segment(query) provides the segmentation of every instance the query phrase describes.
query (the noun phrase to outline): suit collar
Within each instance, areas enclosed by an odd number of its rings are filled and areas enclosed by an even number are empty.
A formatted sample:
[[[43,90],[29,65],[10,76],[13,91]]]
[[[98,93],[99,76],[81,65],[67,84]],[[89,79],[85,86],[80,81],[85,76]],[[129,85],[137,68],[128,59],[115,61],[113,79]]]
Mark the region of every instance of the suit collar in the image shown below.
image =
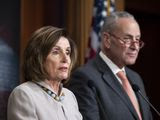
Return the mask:
[[[128,108],[131,113],[132,113],[134,117],[138,119],[138,115],[137,115],[135,110],[127,94],[124,90],[121,85],[118,81],[116,77],[115,77],[113,73],[109,72],[106,71],[103,75],[104,80],[108,85],[109,83],[109,85],[121,99]]]
[[[142,97],[141,95],[140,97],[140,94],[135,93],[140,107],[140,109],[143,119],[147,119],[145,117],[149,115],[146,115],[146,107],[148,106]],[[133,80],[133,78],[135,78],[132,74],[131,75],[129,71],[130,71],[127,67],[127,76],[130,81],[131,85],[136,84],[137,85],[138,84],[139,86],[138,81]],[[141,89],[142,94],[146,96],[145,92],[142,90]],[[139,87],[141,88],[140,85]],[[149,109],[149,108],[148,107],[148,109]]]
[[[122,87],[115,76],[112,72],[108,66],[102,59],[98,54],[95,59],[96,65],[97,65],[97,69],[102,73],[102,76],[106,84],[108,84],[115,92],[122,100],[126,106],[127,106],[129,110],[137,120],[138,120],[138,115],[137,115],[135,110],[130,100],[129,101],[129,97],[127,95],[124,91]],[[131,78],[129,73],[128,72],[128,68],[126,71],[127,75],[131,81],[133,84],[134,82]]]
[[[143,119],[147,119],[145,117],[149,115],[145,115],[146,113],[145,109],[146,111],[146,106],[147,106],[144,101],[143,99],[139,94],[135,93],[138,101],[141,113]],[[131,75],[128,71],[127,69],[127,76],[131,84],[131,85],[136,84],[138,83],[134,80],[132,79],[135,78],[135,77]],[[145,94],[144,92],[143,94]],[[142,92],[142,91],[141,90],[141,92]]]
[[[104,73],[105,71],[109,69],[109,67],[107,65],[102,59],[99,55],[99,53],[95,58],[95,63],[96,61],[97,68],[99,71]]]

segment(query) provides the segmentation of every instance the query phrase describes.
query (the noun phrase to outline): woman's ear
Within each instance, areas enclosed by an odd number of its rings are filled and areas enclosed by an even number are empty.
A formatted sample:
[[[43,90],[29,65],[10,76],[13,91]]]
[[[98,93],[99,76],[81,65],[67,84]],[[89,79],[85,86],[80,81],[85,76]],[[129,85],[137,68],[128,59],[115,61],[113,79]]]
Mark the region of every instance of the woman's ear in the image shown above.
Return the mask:
[[[109,49],[110,47],[111,42],[110,41],[110,34],[108,32],[104,32],[103,35],[103,39],[102,37],[103,41],[104,47]]]

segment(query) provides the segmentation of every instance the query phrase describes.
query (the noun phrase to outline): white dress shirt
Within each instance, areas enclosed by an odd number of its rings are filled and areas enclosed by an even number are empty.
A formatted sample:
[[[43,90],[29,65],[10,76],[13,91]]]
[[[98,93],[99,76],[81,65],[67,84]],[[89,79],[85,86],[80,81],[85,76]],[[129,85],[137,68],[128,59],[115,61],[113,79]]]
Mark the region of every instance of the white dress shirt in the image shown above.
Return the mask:
[[[77,101],[73,93],[69,90],[65,88],[62,88],[62,91],[64,94],[65,95],[63,100],[62,101],[58,101],[56,100],[48,94],[39,86],[33,82],[29,81],[27,82],[22,84],[14,89],[9,98],[8,105],[8,109],[7,114],[8,120],[82,120],[82,117],[79,111]],[[53,90],[47,84],[43,82],[39,82],[39,84],[51,90]]]
[[[108,58],[101,50],[99,54],[100,56],[109,67],[118,80],[122,85],[122,82],[118,76],[116,74],[120,71],[124,71],[125,75],[126,73],[124,67],[121,69]]]

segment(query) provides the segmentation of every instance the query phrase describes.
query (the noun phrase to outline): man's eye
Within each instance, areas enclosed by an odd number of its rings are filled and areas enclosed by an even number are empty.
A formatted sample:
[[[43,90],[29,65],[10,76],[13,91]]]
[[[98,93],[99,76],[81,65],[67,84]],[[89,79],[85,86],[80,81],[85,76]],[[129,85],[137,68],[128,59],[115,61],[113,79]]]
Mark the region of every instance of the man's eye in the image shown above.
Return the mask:
[[[130,38],[124,38],[125,41],[130,41],[132,39]]]
[[[123,40],[128,43],[130,43],[132,39],[130,38],[124,38]]]
[[[136,41],[140,41],[140,38],[136,38]]]

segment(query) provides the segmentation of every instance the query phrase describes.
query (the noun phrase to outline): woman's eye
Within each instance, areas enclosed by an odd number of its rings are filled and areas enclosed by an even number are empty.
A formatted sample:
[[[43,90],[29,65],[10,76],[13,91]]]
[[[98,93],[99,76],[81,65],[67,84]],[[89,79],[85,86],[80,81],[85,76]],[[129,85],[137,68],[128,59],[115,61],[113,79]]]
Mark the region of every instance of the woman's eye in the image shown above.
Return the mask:
[[[58,50],[54,50],[53,49],[52,54],[57,55],[55,54],[59,54],[59,51]]]
[[[71,53],[71,51],[69,50],[65,52],[67,53],[65,54],[70,55]]]

